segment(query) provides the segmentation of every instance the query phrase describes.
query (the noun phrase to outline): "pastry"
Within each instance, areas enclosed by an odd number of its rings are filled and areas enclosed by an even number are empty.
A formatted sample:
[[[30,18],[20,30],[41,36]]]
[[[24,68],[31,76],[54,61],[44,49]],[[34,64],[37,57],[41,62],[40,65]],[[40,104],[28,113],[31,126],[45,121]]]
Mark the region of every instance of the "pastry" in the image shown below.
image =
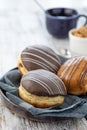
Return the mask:
[[[20,97],[25,101],[31,104],[36,107],[43,108],[51,107],[57,105],[61,105],[64,101],[64,97],[67,93],[66,88],[62,80],[55,74],[49,71],[42,69],[37,69],[39,70],[34,70],[29,72],[22,76],[21,82],[19,88],[19,97]]]
[[[49,47],[37,45],[38,46],[30,46],[24,49],[19,56],[18,61],[18,68],[23,76],[26,72],[33,70],[40,69],[44,69],[52,72],[57,74],[57,72],[61,65],[61,62],[59,58],[55,52],[51,49]]]
[[[68,60],[62,65],[57,74],[63,81],[67,89],[68,93],[72,94],[77,95],[85,94],[87,91],[87,57],[85,56],[76,56],[78,57],[74,57]]]

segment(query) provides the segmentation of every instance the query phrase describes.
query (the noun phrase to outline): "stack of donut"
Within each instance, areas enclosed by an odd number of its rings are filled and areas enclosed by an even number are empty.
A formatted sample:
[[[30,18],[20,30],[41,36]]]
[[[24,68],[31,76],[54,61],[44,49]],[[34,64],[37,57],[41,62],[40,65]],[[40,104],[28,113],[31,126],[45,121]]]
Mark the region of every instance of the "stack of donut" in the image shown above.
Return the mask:
[[[49,47],[36,45],[34,46],[30,46],[24,49],[21,53],[18,58],[18,68],[22,76],[19,88],[19,97],[23,99],[25,101],[33,105],[33,106],[41,108],[45,108],[63,104],[65,96],[67,95],[67,93],[78,95],[87,93],[87,57],[83,56],[77,57],[72,58],[68,60],[62,65],[61,66],[61,61],[57,54],[51,49]]]

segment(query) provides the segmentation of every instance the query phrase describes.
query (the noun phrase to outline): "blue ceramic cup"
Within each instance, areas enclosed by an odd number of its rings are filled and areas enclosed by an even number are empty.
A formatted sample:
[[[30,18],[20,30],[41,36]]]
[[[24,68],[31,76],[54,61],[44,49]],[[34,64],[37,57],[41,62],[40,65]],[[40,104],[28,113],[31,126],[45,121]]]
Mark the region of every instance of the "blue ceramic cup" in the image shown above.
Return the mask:
[[[72,28],[76,28],[77,26],[77,22],[80,17],[84,17],[86,19],[84,24],[83,26],[87,24],[87,16],[85,15],[78,14],[78,13],[75,9],[65,8],[52,8],[54,9],[49,9],[45,11],[46,17],[46,26],[49,33],[54,36],[58,38],[67,38],[68,36],[69,29],[70,31]]]

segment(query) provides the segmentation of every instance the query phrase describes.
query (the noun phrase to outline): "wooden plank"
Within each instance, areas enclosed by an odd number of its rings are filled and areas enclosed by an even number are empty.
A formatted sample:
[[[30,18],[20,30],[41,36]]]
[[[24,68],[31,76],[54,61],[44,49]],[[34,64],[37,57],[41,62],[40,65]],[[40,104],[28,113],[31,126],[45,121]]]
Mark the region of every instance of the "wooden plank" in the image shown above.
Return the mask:
[[[33,121],[26,119],[22,118],[15,114],[12,114],[4,105],[1,101],[0,99],[0,130],[50,130],[48,129],[53,130],[53,129],[58,130],[87,130],[87,123],[85,119],[84,118],[82,119],[77,119],[63,120],[55,122],[44,123]]]

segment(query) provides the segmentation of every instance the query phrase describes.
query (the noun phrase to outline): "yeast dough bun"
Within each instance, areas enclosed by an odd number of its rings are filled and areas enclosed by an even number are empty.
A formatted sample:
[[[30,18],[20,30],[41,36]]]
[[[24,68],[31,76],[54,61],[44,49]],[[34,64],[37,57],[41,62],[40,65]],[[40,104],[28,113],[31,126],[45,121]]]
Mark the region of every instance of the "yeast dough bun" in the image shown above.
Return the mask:
[[[61,62],[59,58],[55,52],[51,49],[49,47],[37,45],[33,45],[35,46],[30,46],[24,49],[21,53],[18,58],[18,68],[22,75],[23,75],[29,71],[39,69],[44,69],[52,72],[56,74],[57,74],[57,72],[61,65]]]
[[[25,101],[35,106],[35,107],[44,108],[45,108],[57,105],[61,105],[64,101],[64,97],[67,93],[66,88],[64,84],[60,78],[58,78],[58,76],[51,72],[46,70],[40,69],[36,70],[34,70],[27,73],[22,77],[19,89],[19,96]]]
[[[64,82],[67,89],[68,93],[76,95],[86,94],[87,92],[87,56],[76,56],[78,57],[74,57],[68,60],[62,65],[57,74],[62,80]]]

